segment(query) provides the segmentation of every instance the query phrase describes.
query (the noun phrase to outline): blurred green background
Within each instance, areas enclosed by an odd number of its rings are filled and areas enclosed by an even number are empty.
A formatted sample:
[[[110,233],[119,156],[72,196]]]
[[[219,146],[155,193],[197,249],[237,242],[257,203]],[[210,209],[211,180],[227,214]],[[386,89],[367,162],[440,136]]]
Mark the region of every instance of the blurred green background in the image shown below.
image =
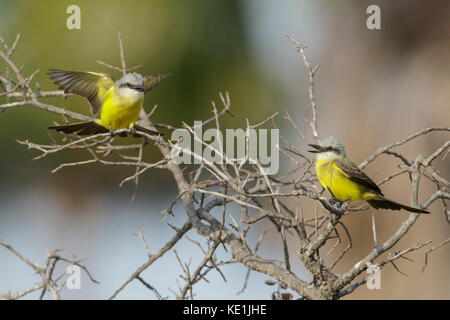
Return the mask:
[[[10,45],[18,32],[22,35],[14,57],[16,64],[24,66],[23,73],[28,75],[38,69],[39,73],[34,79],[32,87],[38,82],[43,90],[57,90],[45,73],[50,68],[107,72],[117,79],[122,75],[97,63],[97,59],[115,65],[120,65],[117,31],[121,33],[125,49],[125,55],[128,66],[142,65],[138,72],[146,75],[154,73],[172,73],[171,77],[145,98],[145,107],[148,113],[156,103],[160,107],[152,119],[156,122],[180,126],[182,120],[191,123],[195,120],[206,119],[212,115],[210,101],[214,100],[220,108],[219,92],[229,91],[235,109],[239,111],[237,119],[224,118],[226,127],[244,127],[246,117],[253,118],[256,110],[260,120],[280,101],[279,86],[273,79],[264,75],[250,51],[241,2],[163,1],[96,1],[39,1],[6,1],[1,4],[1,13],[8,13],[0,23],[0,32]],[[0,144],[8,148],[7,156],[0,159],[0,172],[4,175],[21,170],[26,162],[11,159],[29,159],[30,153],[16,143],[11,137],[36,141],[46,141],[48,132],[44,128],[56,120],[60,121],[62,117],[30,108],[23,108],[14,110],[7,110],[0,119]],[[46,171],[58,161],[81,158],[86,155],[78,153],[62,153],[55,156],[52,161],[35,162],[29,172],[22,172],[28,178],[42,170]],[[66,100],[59,98],[49,98],[41,100],[78,112],[88,113],[88,104],[83,98],[71,97]],[[66,29],[66,7],[75,3],[81,7],[81,30]],[[88,170],[76,175],[102,176],[102,180],[109,177],[114,169]],[[10,166],[15,166],[14,170],[10,170]]]
[[[211,117],[211,99],[220,106],[219,92],[229,92],[235,117],[224,116],[223,128],[245,127],[245,118],[256,124],[279,110],[281,133],[301,149],[306,149],[291,127],[281,120],[281,115],[286,108],[301,128],[308,103],[306,71],[296,48],[281,34],[288,33],[308,47],[306,52],[312,64],[323,62],[315,79],[320,137],[335,135],[345,143],[349,156],[360,163],[379,147],[400,139],[420,129],[431,126],[450,126],[450,1],[377,1],[381,8],[382,30],[366,29],[366,9],[372,1],[272,1],[268,0],[188,1],[31,1],[0,0],[0,33],[10,45],[20,32],[21,38],[12,58],[26,76],[39,69],[32,86],[38,81],[42,90],[57,90],[45,74],[48,68],[101,71],[119,78],[119,74],[97,64],[97,60],[116,65],[120,64],[117,31],[122,34],[128,67],[143,64],[139,74],[172,73],[170,77],[145,97],[145,109],[149,112],[156,103],[159,107],[151,121],[176,126]],[[116,187],[122,179],[133,173],[133,169],[106,167],[98,164],[66,169],[53,175],[49,172],[61,163],[90,158],[88,152],[68,151],[30,162],[37,153],[16,143],[16,139],[42,143],[50,143],[46,126],[62,119],[50,113],[28,107],[19,107],[0,113],[0,236],[25,254],[40,262],[47,249],[63,247],[83,258],[88,257],[88,265],[102,282],[101,287],[83,283],[85,290],[67,293],[70,298],[105,298],[115,290],[145,257],[144,249],[132,235],[138,222],[144,228],[154,251],[169,238],[170,229],[159,221],[159,211],[167,208],[176,196],[176,188],[169,174],[154,169],[141,177],[136,202],[129,203],[134,186]],[[391,269],[384,273],[383,290],[359,289],[352,298],[450,298],[449,251],[445,248],[433,255],[433,261],[424,274],[419,272],[423,255],[416,252],[416,263],[405,263],[400,266],[412,275],[406,279]],[[253,273],[246,294],[235,296],[242,284],[246,269],[232,266],[229,273],[236,283],[227,285],[213,278],[214,287],[204,283],[199,284],[199,298],[270,298],[270,289],[263,285],[264,276]],[[400,245],[406,246],[433,236],[436,244],[450,233],[438,202],[431,206],[434,214],[416,223],[415,230]],[[340,272],[372,248],[369,213],[349,216],[346,221],[353,235],[354,248]],[[3,249],[0,254],[4,276],[12,269],[21,275],[20,279],[0,276],[0,291],[25,289],[36,280],[31,273]],[[145,274],[161,289],[176,288],[175,279],[179,271],[175,258],[171,256]],[[410,160],[421,154],[427,155],[448,140],[448,135],[433,133],[401,149]],[[398,162],[384,156],[366,170],[377,182],[395,171]],[[383,191],[399,201],[409,202],[409,185],[406,177],[383,187]],[[88,102],[78,97],[41,99],[46,102],[88,114]],[[406,216],[390,214],[379,215],[380,240],[392,233]],[[66,7],[75,3],[81,7],[81,30],[68,30]],[[133,284],[121,298],[151,298],[146,289]],[[282,257],[275,234],[272,243],[262,247],[261,252],[271,258]],[[450,170],[448,160],[439,162],[438,167],[448,178]],[[184,247],[185,259],[196,258],[195,247]],[[174,223],[183,223],[185,213],[177,208]],[[149,162],[159,159],[158,151],[149,147]],[[281,173],[291,169],[293,165],[283,159]],[[433,192],[431,186],[425,185],[421,192]],[[5,73],[5,63],[0,60],[0,73]],[[297,263],[294,267],[301,274],[303,269]],[[0,104],[7,100],[0,96]]]

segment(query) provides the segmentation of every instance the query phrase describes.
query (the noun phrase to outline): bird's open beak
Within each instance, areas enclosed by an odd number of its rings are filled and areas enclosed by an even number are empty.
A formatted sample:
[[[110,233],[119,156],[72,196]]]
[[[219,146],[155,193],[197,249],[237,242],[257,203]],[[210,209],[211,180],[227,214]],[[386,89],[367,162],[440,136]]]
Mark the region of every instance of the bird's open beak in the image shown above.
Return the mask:
[[[311,147],[315,149],[316,150],[308,150],[308,152],[313,153],[320,153],[324,151],[325,151],[320,145],[314,144],[307,144]]]

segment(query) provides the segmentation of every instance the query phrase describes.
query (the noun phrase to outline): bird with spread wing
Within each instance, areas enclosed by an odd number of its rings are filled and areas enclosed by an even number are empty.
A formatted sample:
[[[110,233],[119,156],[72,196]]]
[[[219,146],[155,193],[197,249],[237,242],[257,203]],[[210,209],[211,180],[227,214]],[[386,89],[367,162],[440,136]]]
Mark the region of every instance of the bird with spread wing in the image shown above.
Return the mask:
[[[120,79],[116,81],[110,76],[104,73],[91,72],[69,71],[50,69],[48,74],[55,84],[66,93],[78,95],[87,99],[90,105],[90,110],[93,115],[99,116],[97,120],[76,123],[72,124],[47,127],[50,129],[65,133],[72,133],[80,135],[89,135],[110,132],[113,136],[114,130],[121,129],[130,129],[132,135],[136,135],[136,131],[140,131],[152,135],[160,135],[160,133],[144,128],[135,124],[139,117],[140,112],[143,106],[144,98],[145,94],[169,76],[166,74],[157,74],[144,77],[137,73],[129,73],[125,75]]]

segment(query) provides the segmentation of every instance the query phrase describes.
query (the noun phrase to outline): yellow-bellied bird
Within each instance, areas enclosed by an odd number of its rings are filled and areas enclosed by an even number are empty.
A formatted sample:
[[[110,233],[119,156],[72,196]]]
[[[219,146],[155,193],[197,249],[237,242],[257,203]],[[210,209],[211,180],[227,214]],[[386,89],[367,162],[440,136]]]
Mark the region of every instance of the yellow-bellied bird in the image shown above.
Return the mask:
[[[384,209],[399,210],[403,209],[410,212],[419,213],[429,213],[428,211],[404,205],[396,202],[385,197],[376,183],[360,170],[356,164],[346,157],[344,145],[335,137],[327,137],[317,145],[313,144],[308,145],[316,149],[309,151],[317,154],[316,158],[315,169],[318,179],[324,188],[330,192],[333,197],[341,201],[356,200],[365,200],[376,209]]]
[[[89,101],[91,113],[95,115],[101,114],[97,120],[58,126],[52,126],[47,128],[61,132],[68,133],[75,133],[79,135],[87,135],[111,132],[113,135],[113,130],[120,129],[130,129],[132,134],[135,135],[137,130],[150,134],[160,134],[154,131],[135,125],[143,105],[145,94],[169,76],[165,74],[159,75],[153,75],[145,77],[136,73],[129,73],[125,75],[118,81],[114,81],[112,77],[104,73],[72,71],[67,71],[50,69],[48,74],[55,84],[66,93],[71,93],[84,97]]]

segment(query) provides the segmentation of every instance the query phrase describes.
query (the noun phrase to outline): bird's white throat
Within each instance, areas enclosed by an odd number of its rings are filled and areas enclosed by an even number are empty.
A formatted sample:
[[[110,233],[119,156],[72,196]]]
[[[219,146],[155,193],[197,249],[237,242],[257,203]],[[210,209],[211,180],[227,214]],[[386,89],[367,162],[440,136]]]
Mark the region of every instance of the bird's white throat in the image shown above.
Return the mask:
[[[342,158],[344,157],[339,153],[335,151],[327,151],[329,152],[325,152],[317,153],[316,155],[316,159],[319,161],[324,160],[328,160]]]
[[[127,87],[121,87],[123,88],[118,88],[118,92],[121,97],[131,99],[135,101],[141,100],[144,96],[144,93],[140,91],[135,90]]]

